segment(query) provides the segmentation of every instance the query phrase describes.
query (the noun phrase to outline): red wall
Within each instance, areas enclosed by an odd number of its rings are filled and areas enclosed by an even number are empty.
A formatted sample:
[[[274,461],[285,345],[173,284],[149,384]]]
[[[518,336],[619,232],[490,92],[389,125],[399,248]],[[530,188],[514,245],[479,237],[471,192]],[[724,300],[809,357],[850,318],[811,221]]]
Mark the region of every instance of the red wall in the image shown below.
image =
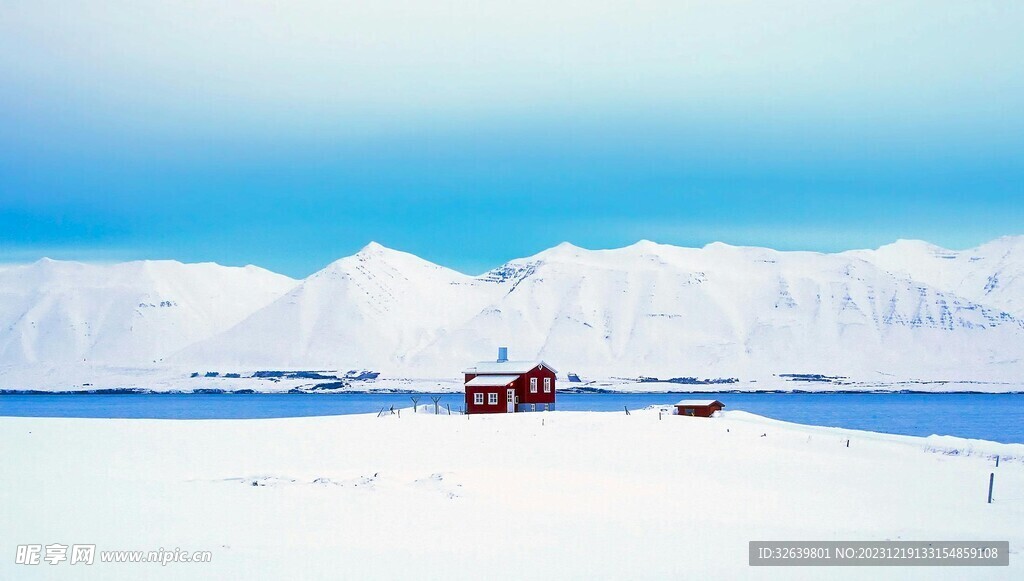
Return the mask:
[[[720,410],[724,407],[718,404],[714,404],[710,406],[677,406],[678,415],[690,415],[688,414],[684,414],[684,409],[694,409],[692,417],[709,417],[716,411]]]
[[[473,414],[486,413],[507,413],[507,387],[467,387],[465,397],[467,413]],[[488,405],[488,393],[495,393],[499,396],[497,405]],[[484,403],[481,406],[474,403],[474,394],[483,393],[483,399]]]
[[[554,373],[546,367],[535,368],[524,374],[513,384],[516,388],[520,403],[530,404],[535,403],[539,404],[555,402],[556,379]],[[538,390],[535,394],[529,392],[529,378],[537,378]],[[552,388],[551,393],[544,393],[543,389],[544,377],[551,378]]]

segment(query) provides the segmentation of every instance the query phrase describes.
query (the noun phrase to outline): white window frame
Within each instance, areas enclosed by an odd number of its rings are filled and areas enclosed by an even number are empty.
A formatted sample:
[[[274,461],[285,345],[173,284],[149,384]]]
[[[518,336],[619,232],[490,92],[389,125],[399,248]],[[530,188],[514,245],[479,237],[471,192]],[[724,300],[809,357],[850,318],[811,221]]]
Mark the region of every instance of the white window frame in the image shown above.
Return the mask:
[[[495,392],[491,392],[489,393],[488,394],[488,405],[497,405],[498,403],[498,394]]]
[[[483,405],[484,401],[484,394],[481,392],[476,392],[474,395],[474,404],[477,405]]]
[[[530,378],[530,392],[533,393],[538,393],[538,383],[537,378]]]
[[[544,378],[544,393],[550,393],[551,391],[551,378]]]

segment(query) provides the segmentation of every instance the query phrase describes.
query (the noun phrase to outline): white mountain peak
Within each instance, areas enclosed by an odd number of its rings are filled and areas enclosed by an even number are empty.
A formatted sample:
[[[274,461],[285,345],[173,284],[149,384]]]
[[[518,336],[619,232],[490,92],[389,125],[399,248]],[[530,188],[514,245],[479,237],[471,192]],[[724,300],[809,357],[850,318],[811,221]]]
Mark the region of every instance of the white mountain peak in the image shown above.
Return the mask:
[[[383,254],[388,251],[390,251],[390,249],[375,241],[370,241],[356,253],[359,255],[378,255]]]

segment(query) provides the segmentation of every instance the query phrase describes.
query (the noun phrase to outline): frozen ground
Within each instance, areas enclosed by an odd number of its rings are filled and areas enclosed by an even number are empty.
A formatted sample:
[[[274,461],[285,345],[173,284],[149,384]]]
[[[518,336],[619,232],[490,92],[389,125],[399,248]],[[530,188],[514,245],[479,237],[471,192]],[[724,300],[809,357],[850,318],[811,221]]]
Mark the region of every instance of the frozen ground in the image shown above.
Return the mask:
[[[692,578],[1020,579],[1024,571],[1024,446],[945,438],[914,438],[793,425],[733,411],[712,419],[658,417],[657,409],[632,413],[558,412],[509,416],[434,416],[403,411],[400,417],[365,415],[273,420],[186,421],[0,418],[0,447],[4,468],[0,497],[1,578],[233,578],[639,579]],[[773,540],[1010,540],[1010,568],[748,568],[747,542]],[[212,564],[119,564],[14,566],[14,545],[26,543],[95,543],[98,550],[174,548],[213,551]],[[988,474],[996,472],[996,503],[985,504]],[[995,453],[1004,459],[993,469]]]

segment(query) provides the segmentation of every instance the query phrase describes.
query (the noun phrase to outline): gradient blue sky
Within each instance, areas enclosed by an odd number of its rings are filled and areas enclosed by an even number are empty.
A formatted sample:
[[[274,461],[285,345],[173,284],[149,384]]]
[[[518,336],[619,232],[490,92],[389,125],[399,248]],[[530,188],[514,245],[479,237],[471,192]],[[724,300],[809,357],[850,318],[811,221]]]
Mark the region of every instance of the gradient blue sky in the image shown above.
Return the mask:
[[[373,240],[473,273],[568,240],[590,248],[622,246],[642,238],[696,247],[712,241],[827,251],[876,246],[901,238],[920,238],[956,249],[1024,229],[1024,2],[896,1],[520,2],[116,2],[68,3],[35,0],[0,2],[0,262],[23,262],[45,257],[86,260],[157,258],[258,265],[301,277]]]

